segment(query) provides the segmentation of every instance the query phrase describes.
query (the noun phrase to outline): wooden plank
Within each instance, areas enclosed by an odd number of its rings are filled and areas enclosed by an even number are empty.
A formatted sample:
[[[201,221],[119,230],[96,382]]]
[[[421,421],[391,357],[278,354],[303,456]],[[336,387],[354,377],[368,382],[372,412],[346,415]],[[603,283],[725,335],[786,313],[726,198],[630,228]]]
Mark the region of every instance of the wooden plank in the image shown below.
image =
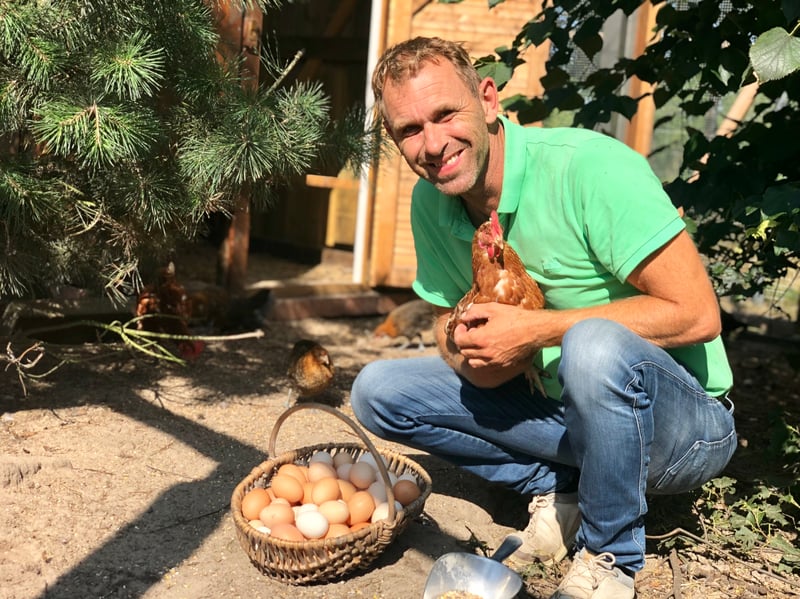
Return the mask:
[[[359,181],[356,179],[342,177],[326,176],[314,174],[307,174],[305,178],[306,186],[331,189],[336,189],[359,190]]]
[[[637,112],[631,120],[626,131],[625,142],[628,146],[646,157],[651,151],[655,106],[652,96],[654,86],[635,77],[631,78],[629,95],[633,98],[643,97],[639,101]],[[653,39],[658,7],[648,3],[644,3],[637,10],[636,29],[633,53],[633,58],[640,56]]]

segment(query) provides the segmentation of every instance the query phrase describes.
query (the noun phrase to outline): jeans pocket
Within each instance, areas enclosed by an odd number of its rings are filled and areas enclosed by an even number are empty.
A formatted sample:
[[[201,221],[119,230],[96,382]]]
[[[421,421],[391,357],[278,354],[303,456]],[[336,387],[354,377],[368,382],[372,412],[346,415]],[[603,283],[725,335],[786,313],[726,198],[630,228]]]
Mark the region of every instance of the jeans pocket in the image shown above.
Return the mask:
[[[685,492],[698,488],[706,482],[720,473],[729,462],[736,448],[737,440],[736,431],[732,430],[727,436],[720,440],[711,442],[702,440],[696,441],[692,446],[683,456],[667,469],[657,482],[648,488],[648,492],[655,494],[673,494]]]

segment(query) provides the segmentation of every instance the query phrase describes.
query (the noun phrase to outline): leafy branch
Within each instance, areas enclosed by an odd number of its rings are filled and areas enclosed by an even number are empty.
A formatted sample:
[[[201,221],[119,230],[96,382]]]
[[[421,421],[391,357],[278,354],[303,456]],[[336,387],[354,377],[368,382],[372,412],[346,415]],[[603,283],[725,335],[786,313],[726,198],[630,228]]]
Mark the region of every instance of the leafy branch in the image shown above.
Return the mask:
[[[170,318],[166,315],[147,314],[135,317],[127,321],[113,321],[109,323],[92,320],[82,320],[28,330],[25,334],[29,337],[78,327],[91,327],[97,330],[99,341],[108,336],[117,336],[125,347],[158,360],[185,366],[188,362],[165,347],[161,342],[165,340],[178,341],[194,341],[223,342],[264,337],[264,332],[260,330],[230,335],[181,335],[142,330],[138,328],[140,322],[147,318],[156,317],[161,319]],[[41,341],[37,341],[16,355],[10,341],[7,345],[5,356],[0,356],[0,362],[6,361],[5,371],[14,368],[23,391],[23,395],[27,396],[26,381],[43,379],[68,363],[81,360],[60,359],[56,365],[43,372],[33,372],[46,354],[46,347]]]

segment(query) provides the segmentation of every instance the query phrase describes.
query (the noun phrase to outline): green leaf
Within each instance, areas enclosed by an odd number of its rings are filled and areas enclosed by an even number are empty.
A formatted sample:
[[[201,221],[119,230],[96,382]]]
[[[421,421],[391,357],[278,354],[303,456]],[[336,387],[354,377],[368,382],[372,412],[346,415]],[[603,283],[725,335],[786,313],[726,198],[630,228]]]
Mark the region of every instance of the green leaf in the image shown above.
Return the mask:
[[[775,27],[760,35],[750,49],[749,55],[757,78],[761,83],[780,79],[800,69],[800,39],[792,37],[786,30],[779,27]]]
[[[510,79],[513,71],[509,66],[501,62],[494,60],[489,60],[493,57],[483,57],[476,61],[475,66],[481,77],[488,77],[492,78],[500,90]]]

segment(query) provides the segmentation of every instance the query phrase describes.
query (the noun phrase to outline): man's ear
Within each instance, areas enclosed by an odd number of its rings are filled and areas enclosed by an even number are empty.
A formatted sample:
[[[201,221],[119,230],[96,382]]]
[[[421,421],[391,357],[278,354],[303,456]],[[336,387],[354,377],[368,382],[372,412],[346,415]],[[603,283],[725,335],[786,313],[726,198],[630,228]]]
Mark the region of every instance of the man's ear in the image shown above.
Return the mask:
[[[490,77],[486,77],[480,82],[478,90],[479,94],[484,110],[486,121],[489,125],[493,123],[497,120],[500,111],[499,106],[499,94],[495,81]]]

